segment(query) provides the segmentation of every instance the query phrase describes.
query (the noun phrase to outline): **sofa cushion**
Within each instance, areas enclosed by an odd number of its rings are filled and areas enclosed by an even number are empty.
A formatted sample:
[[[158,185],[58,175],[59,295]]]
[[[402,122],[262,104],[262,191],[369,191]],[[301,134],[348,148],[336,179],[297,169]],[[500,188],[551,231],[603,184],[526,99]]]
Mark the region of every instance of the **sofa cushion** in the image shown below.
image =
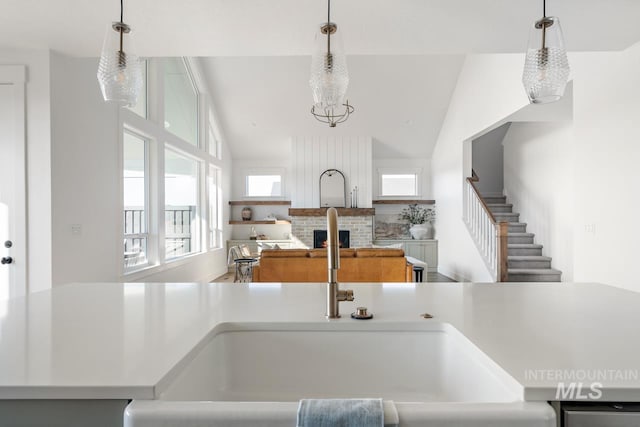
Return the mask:
[[[263,249],[261,253],[261,258],[285,258],[294,257],[298,258],[303,257],[307,257],[309,251],[306,249]]]
[[[327,249],[323,248],[319,248],[317,249],[313,249],[309,250],[309,257],[314,258],[319,258],[317,257],[326,258],[327,256]],[[357,250],[350,248],[342,248],[339,250],[341,258],[346,257],[354,257]]]
[[[357,248],[355,256],[358,257],[403,257],[405,252],[401,249],[383,248]]]
[[[381,245],[371,244],[371,248],[386,248],[401,249],[403,248],[403,244],[401,243],[394,243],[396,244]]]

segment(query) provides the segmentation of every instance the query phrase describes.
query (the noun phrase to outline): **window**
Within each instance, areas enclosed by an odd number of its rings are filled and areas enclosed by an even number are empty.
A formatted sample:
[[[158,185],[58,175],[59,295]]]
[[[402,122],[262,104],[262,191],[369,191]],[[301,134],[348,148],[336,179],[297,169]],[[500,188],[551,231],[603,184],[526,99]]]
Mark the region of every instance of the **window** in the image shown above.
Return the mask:
[[[170,259],[185,255],[199,250],[198,227],[198,198],[199,194],[198,177],[198,162],[168,149],[165,152],[165,249],[166,259]]]
[[[208,142],[208,152],[214,157],[219,159],[221,158],[220,151],[220,144],[214,130],[214,126],[215,122],[211,111],[209,112],[208,129],[208,136],[207,134]]]
[[[123,180],[124,212],[124,264],[125,270],[130,270],[147,264],[148,229],[147,224],[147,195],[148,191],[147,172],[147,141],[140,137],[125,130],[123,137]]]
[[[138,115],[143,118],[147,118],[147,110],[148,106],[147,101],[147,61],[143,61],[143,84],[142,89],[137,102],[135,106],[131,107],[126,107]]]
[[[198,96],[190,74],[182,58],[167,58],[164,62],[164,126],[166,130],[190,144],[198,146]]]
[[[221,190],[219,185],[220,179],[220,173],[219,169],[211,165],[209,166],[208,183],[208,198],[209,208],[208,215],[209,237],[209,248],[217,248],[222,247],[222,229],[221,206]]]
[[[396,173],[392,172],[379,172],[380,197],[393,196],[399,197],[406,196],[419,196],[420,190],[419,185],[420,175],[420,171],[412,172],[407,172]]]
[[[245,197],[281,197],[283,193],[282,190],[282,175],[246,175],[246,182]]]
[[[213,109],[208,103],[208,96],[196,87],[198,68],[187,58],[152,58],[145,62],[145,88],[136,106],[120,109],[122,140],[123,212],[121,216],[123,223],[121,237],[124,244],[118,248],[124,258],[122,272],[126,279],[136,280],[164,270],[168,265],[187,264],[193,260],[186,255],[199,254],[209,250],[218,252],[224,245],[221,179],[224,166],[220,160],[221,145]]]

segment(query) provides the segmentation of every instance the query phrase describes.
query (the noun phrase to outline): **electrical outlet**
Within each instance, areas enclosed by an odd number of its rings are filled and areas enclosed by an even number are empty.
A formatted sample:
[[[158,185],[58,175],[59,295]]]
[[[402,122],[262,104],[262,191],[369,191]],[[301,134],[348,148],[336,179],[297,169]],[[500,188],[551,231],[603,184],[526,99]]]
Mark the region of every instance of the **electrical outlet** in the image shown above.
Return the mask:
[[[593,224],[586,224],[584,227],[584,231],[587,233],[595,234],[596,230],[595,224],[591,223]]]

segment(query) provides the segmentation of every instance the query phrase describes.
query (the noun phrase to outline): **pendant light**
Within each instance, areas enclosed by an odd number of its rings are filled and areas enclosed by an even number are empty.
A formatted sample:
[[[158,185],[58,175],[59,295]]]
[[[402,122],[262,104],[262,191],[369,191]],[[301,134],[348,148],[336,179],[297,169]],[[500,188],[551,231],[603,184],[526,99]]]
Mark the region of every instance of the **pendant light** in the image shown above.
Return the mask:
[[[120,0],[120,21],[112,23],[107,29],[104,41],[97,74],[98,81],[105,101],[114,101],[126,106],[135,106],[143,85],[143,62],[133,53],[131,28],[123,22],[123,0]]]
[[[328,123],[330,127],[336,127],[336,124],[346,121],[350,114],[354,112],[354,107],[349,104],[348,100],[342,103],[349,84],[349,78],[345,54],[338,26],[330,20],[330,0],[327,0],[328,4],[327,22],[320,25],[315,37],[315,45],[311,65],[310,86],[312,90],[314,101],[311,112],[314,117],[321,122]]]
[[[556,101],[562,97],[569,77],[570,69],[559,19],[555,17],[546,17],[546,0],[543,0],[543,18],[536,21],[531,29],[522,80],[525,89],[531,103],[540,104]]]

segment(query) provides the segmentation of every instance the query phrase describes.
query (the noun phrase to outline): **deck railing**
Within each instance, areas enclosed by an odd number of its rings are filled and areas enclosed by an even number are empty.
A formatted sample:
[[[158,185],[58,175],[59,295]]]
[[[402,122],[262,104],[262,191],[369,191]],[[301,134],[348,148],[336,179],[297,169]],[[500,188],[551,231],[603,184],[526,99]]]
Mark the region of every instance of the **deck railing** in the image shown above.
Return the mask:
[[[174,258],[192,252],[192,227],[195,216],[196,206],[172,206],[165,209],[165,245],[167,258]],[[125,266],[131,266],[142,263],[142,258],[135,254],[139,253],[145,254],[148,236],[148,232],[146,226],[146,220],[144,209],[139,207],[126,207],[124,211],[124,240]]]

